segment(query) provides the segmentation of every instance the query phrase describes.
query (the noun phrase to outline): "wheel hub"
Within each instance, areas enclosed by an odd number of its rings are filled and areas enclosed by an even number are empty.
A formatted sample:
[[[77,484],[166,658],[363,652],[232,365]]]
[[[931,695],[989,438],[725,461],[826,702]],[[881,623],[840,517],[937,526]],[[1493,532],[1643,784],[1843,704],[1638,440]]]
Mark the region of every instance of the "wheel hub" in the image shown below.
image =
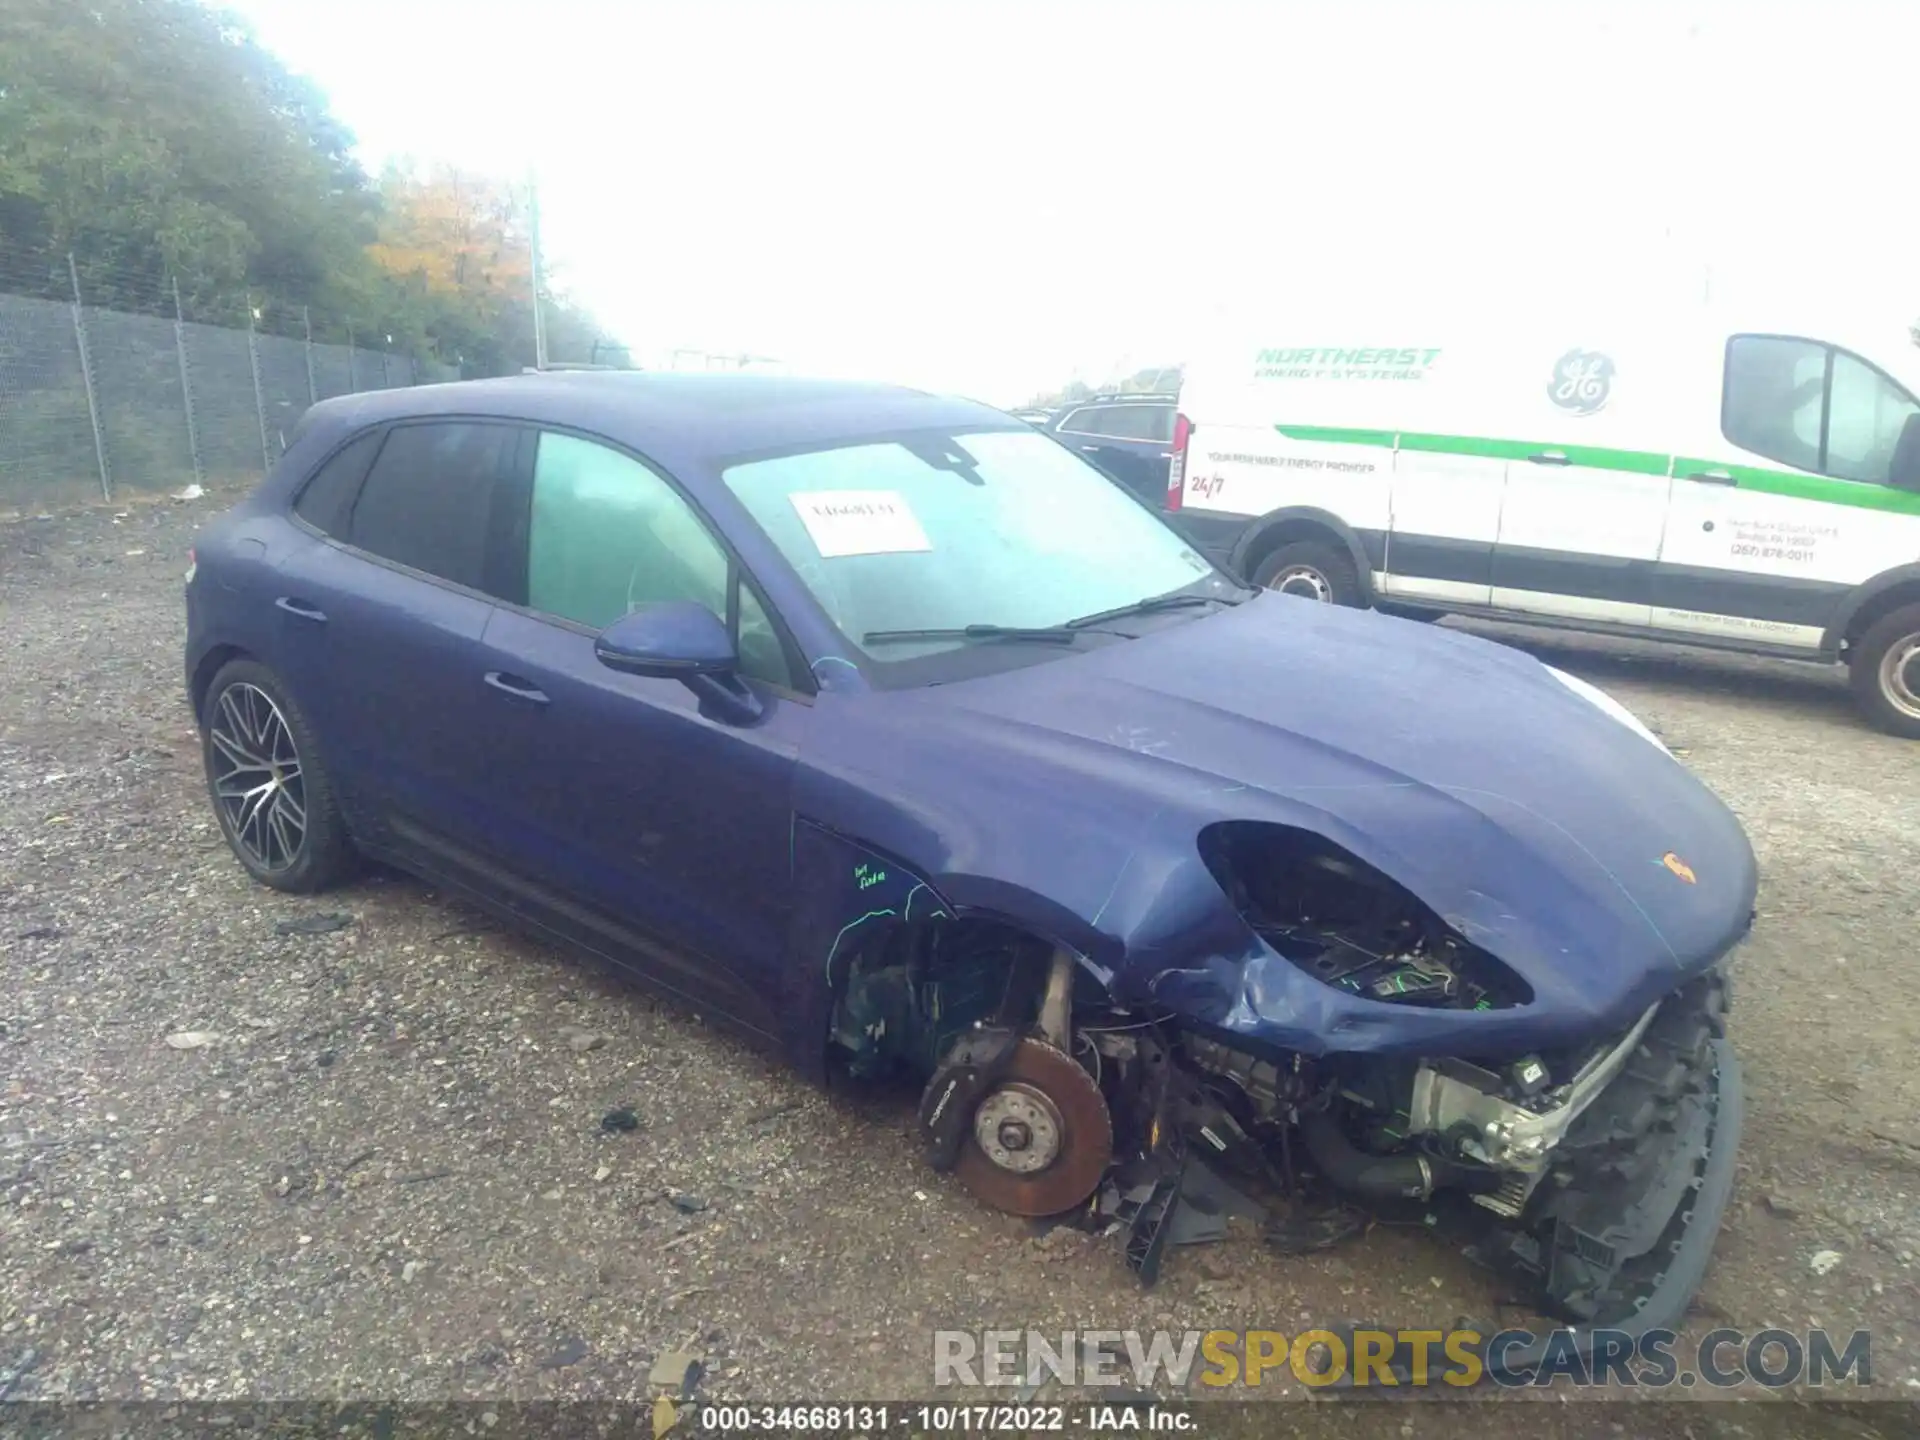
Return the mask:
[[[1331,603],[1333,596],[1331,583],[1324,574],[1310,566],[1294,565],[1277,572],[1269,583],[1269,588],[1280,593],[1294,595],[1323,603]]]
[[[1912,718],[1920,718],[1920,635],[1911,635],[1890,646],[1880,665],[1881,688],[1890,703],[1903,714]]]
[[[1091,1076],[1071,1058],[1039,1040],[1021,1040],[998,1085],[979,1103],[954,1172],[969,1191],[984,1203],[1019,1215],[1042,1216],[1073,1209],[1094,1192],[1112,1159],[1112,1125],[1105,1099]]]
[[[1062,1144],[1061,1115],[1049,1099],[1032,1085],[1014,1082],[993,1092],[984,1100],[975,1114],[974,1137],[981,1150],[999,1168],[1021,1174],[1031,1174],[1043,1170],[1057,1158]]]

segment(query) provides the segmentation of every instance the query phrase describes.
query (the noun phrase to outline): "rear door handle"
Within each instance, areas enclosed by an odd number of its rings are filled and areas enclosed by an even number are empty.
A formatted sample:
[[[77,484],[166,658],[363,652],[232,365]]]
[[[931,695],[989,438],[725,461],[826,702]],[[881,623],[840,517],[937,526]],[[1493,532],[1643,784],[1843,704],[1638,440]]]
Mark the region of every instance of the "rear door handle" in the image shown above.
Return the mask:
[[[517,699],[540,705],[549,704],[549,697],[535,685],[521,677],[501,672],[495,671],[485,673],[484,679],[486,684]]]
[[[1556,451],[1544,451],[1527,456],[1528,461],[1535,464],[1559,466],[1566,466],[1572,463],[1570,459],[1564,452]]]
[[[1727,486],[1738,486],[1737,478],[1730,472],[1720,469],[1691,472],[1683,477],[1688,480],[1703,483]]]
[[[274,601],[276,607],[289,614],[301,619],[317,623],[325,623],[327,618],[324,612],[307,602],[291,597],[281,596]]]
[[[1091,444],[1082,444],[1079,448],[1085,452],[1098,452],[1102,447]]]

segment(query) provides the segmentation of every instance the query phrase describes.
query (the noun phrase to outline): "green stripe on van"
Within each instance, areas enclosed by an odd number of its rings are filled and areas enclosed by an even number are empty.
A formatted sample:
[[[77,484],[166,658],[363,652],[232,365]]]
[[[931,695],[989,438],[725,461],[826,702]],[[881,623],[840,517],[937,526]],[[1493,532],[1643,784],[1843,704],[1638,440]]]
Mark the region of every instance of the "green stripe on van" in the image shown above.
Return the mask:
[[[1671,472],[1682,477],[1694,471],[1720,470],[1732,475],[1740,488],[1813,501],[1896,513],[1920,515],[1920,495],[1884,486],[1726,462],[1596,446],[1403,432],[1339,427],[1275,425],[1277,432],[1298,441],[1394,448],[1420,453],[1444,454],[1513,461],[1550,451],[1564,454],[1570,464],[1583,467],[1662,476]]]

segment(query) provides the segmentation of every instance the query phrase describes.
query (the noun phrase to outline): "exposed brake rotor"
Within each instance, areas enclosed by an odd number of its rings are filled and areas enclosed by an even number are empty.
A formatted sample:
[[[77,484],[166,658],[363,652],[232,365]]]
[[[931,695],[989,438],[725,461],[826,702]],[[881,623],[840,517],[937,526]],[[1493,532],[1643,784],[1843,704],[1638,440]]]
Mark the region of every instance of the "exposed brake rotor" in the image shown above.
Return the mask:
[[[1094,1192],[1112,1160],[1112,1116],[1094,1078],[1068,1055],[1036,1039],[1021,1039],[1004,1071],[976,1108],[954,1172],[974,1197],[993,1207],[1024,1216],[1052,1215],[1076,1207]]]

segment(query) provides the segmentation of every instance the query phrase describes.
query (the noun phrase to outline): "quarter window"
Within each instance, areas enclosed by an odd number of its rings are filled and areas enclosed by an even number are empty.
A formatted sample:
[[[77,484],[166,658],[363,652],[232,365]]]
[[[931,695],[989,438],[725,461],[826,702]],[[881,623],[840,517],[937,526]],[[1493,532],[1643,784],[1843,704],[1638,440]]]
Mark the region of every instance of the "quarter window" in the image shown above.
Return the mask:
[[[510,478],[521,432],[512,426],[474,423],[432,423],[397,426],[389,432],[349,514],[347,541],[356,548],[475,590],[487,590],[489,541],[502,484]]]
[[[527,602],[530,609],[599,630],[644,604],[692,600],[727,618],[731,568],[728,556],[688,502],[665,479],[640,461],[606,446],[565,434],[541,433],[534,466],[527,566]],[[750,588],[740,587],[736,634],[743,673],[783,686],[791,684],[784,651],[770,619]]]
[[[1728,344],[1722,417],[1722,430],[1729,441],[1766,458],[1804,470],[1859,482],[1887,485],[1896,448],[1907,421],[1920,410],[1912,396],[1875,368],[1848,352],[1807,339],[1751,335],[1734,337]]]
[[[330,537],[345,540],[352,508],[381,438],[380,432],[372,431],[356,437],[327,460],[300,491],[294,507],[297,516]]]

